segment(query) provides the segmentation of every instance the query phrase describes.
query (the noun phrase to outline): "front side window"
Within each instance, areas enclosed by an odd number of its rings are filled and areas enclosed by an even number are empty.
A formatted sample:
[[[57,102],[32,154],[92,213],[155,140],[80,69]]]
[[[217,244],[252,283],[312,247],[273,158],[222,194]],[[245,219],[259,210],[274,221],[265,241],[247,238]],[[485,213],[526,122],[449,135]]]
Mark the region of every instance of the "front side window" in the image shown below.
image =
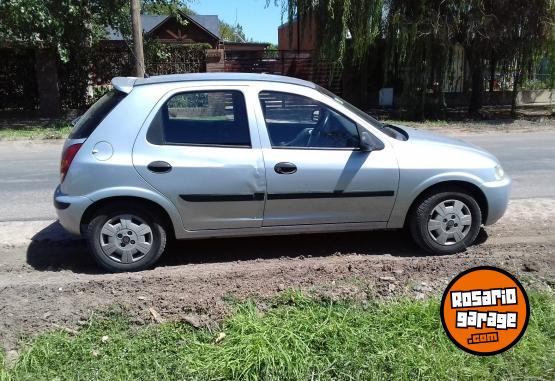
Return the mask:
[[[259,94],[259,97],[270,139],[273,148],[304,148],[353,149],[359,147],[359,137],[356,124],[326,105],[311,98],[294,94],[269,91],[264,91]]]
[[[217,90],[215,91],[199,91],[179,93],[171,97],[160,109],[152,122],[147,135],[147,140],[154,144],[217,146],[227,146],[250,147],[251,145],[247,113],[243,94],[239,91],[233,90]]]

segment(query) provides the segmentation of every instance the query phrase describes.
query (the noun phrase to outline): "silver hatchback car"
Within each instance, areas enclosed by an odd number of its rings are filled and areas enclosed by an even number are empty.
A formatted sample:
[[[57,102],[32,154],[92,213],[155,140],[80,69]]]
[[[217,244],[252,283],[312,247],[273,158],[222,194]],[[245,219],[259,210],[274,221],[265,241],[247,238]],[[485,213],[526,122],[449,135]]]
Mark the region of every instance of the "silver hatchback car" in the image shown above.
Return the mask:
[[[328,91],[312,83],[288,77],[259,74],[236,74],[215,73],[160,76],[144,79],[116,77],[112,80],[113,90],[106,94],[79,119],[64,146],[61,163],[61,182],[54,194],[54,202],[60,222],[68,231],[85,237],[91,252],[100,265],[110,271],[135,271],[151,267],[162,254],[169,239],[181,239],[382,229],[408,228],[417,244],[431,253],[446,254],[461,251],[474,242],[481,226],[495,223],[506,210],[511,182],[495,157],[479,148],[457,140],[410,128],[381,123]]]

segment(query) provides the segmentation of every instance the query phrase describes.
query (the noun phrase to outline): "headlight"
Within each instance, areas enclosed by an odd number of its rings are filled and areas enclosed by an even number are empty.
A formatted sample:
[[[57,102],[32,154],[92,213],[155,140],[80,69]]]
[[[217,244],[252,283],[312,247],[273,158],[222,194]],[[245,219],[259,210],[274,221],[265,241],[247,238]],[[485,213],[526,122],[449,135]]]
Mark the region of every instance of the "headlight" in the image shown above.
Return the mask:
[[[497,180],[500,180],[504,178],[504,173],[505,175],[503,168],[502,169],[501,165],[496,165],[495,168],[495,176]]]

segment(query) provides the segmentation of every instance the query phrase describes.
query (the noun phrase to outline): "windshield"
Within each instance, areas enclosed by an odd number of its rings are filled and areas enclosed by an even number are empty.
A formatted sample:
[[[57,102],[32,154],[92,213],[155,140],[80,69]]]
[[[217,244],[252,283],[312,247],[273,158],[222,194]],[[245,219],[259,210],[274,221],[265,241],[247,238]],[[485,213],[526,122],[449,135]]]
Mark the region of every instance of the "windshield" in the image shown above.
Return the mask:
[[[104,95],[85,112],[78,120],[70,134],[69,139],[83,139],[88,138],[100,123],[108,114],[127,94],[115,90],[111,90]]]
[[[354,106],[348,102],[339,97],[328,90],[320,86],[317,86],[316,89],[321,93],[331,98],[342,105],[355,114],[367,122],[381,131],[387,133],[384,129],[384,125],[376,119]]]

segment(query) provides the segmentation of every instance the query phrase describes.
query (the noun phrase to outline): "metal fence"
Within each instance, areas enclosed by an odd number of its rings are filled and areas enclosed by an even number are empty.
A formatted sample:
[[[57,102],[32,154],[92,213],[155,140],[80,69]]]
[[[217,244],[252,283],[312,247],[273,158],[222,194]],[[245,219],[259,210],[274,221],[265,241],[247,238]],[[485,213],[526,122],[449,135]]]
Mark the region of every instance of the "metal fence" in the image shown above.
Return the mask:
[[[200,49],[191,49],[186,45],[175,45],[165,44],[160,55],[147,51],[145,55],[145,70],[150,75],[176,74],[206,72],[206,58],[205,51]],[[113,77],[118,76],[129,76],[133,75],[132,55],[128,47],[122,44],[103,44],[94,51],[93,68],[93,82],[97,85],[108,84]]]
[[[37,108],[39,103],[37,84],[35,73],[35,57],[33,49],[12,49],[2,48],[0,51],[0,110],[10,110],[25,109],[29,110]]]

